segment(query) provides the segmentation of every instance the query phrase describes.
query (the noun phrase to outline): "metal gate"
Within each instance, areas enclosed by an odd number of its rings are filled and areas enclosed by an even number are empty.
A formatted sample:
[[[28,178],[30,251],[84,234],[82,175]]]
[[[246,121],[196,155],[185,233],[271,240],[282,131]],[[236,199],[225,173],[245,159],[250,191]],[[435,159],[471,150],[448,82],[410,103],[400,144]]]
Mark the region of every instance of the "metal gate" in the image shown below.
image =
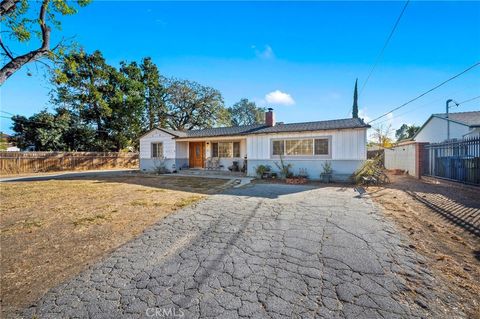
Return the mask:
[[[443,178],[469,184],[480,185],[480,136],[478,137],[466,138],[462,140],[454,140],[446,142],[425,145],[425,151],[423,159],[423,174],[436,177]]]

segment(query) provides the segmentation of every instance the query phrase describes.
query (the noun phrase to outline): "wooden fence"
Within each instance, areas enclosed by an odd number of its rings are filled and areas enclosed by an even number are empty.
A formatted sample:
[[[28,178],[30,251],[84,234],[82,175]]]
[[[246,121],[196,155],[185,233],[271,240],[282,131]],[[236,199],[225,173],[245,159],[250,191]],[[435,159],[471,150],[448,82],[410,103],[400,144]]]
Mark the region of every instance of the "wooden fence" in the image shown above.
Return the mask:
[[[0,154],[0,174],[2,175],[58,171],[83,170],[105,169],[118,168],[137,168],[139,164],[139,157],[138,153],[91,152],[8,152],[2,151]]]

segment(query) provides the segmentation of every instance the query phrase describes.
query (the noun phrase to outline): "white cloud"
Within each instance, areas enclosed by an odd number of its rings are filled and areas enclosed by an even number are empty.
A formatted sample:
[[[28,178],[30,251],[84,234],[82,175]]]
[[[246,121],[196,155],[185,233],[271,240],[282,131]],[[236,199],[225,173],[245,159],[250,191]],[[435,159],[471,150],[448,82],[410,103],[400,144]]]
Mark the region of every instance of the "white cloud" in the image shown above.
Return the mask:
[[[366,109],[359,109],[358,115],[360,119],[361,118],[364,119],[365,122],[369,122],[371,119],[366,113]]]
[[[291,95],[287,93],[282,92],[279,90],[275,90],[265,95],[265,100],[268,104],[285,105],[291,105],[295,104],[295,102]]]
[[[252,49],[254,49],[256,56],[263,59],[271,59],[275,58],[275,54],[274,54],[273,50],[270,45],[265,45],[263,49],[264,50],[260,50],[254,45],[253,44]]]

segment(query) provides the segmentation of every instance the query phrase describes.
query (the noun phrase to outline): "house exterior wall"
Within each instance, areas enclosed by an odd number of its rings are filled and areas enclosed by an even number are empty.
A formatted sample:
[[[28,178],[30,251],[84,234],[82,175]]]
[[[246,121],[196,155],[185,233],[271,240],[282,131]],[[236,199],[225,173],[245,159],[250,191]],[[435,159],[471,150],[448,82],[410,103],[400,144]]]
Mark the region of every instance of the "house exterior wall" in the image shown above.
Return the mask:
[[[417,155],[417,150],[416,143],[411,143],[409,144],[396,146],[390,149],[385,149],[384,153],[385,157],[385,168],[390,170],[393,169],[400,169],[408,172],[409,175],[413,176],[417,176],[417,161],[416,163]]]
[[[168,170],[175,170],[177,166],[177,159],[176,142],[173,138],[173,136],[160,130],[155,130],[143,136],[140,140],[140,170],[145,171],[150,171],[155,169],[155,167],[163,163]],[[157,143],[162,141],[163,145],[163,152],[164,160],[156,159],[151,158],[152,143]]]
[[[244,158],[246,154],[246,139],[223,139],[219,138],[215,139],[214,138],[212,139],[208,139],[206,147],[206,158],[207,158],[211,157],[212,151],[212,143],[221,142],[240,142],[240,157],[224,158],[220,158],[219,161],[220,166],[221,164],[221,169],[226,170],[228,170],[228,167],[232,165],[234,161],[238,161],[239,163],[240,168],[243,166]]]
[[[315,138],[328,138],[330,141],[330,154],[327,156],[284,156],[283,158],[285,163],[292,164],[292,170],[294,174],[298,174],[300,169],[305,169],[310,179],[320,179],[320,175],[323,171],[323,164],[330,162],[332,166],[334,180],[347,180],[351,175],[366,159],[367,154],[366,143],[366,129],[353,129],[349,130],[338,130],[311,132],[268,134],[264,135],[251,135],[247,137],[247,147],[248,167],[247,174],[255,177],[257,165],[267,165],[271,167],[272,171],[279,171],[275,163],[280,163],[279,156],[272,156],[272,141],[276,139]]]
[[[415,137],[415,141],[420,142],[437,143],[445,141],[447,138],[447,121],[448,120],[436,117],[432,117],[417,134]],[[468,126],[464,125],[454,122],[450,121],[450,139],[462,139],[464,135],[469,133],[470,130]]]

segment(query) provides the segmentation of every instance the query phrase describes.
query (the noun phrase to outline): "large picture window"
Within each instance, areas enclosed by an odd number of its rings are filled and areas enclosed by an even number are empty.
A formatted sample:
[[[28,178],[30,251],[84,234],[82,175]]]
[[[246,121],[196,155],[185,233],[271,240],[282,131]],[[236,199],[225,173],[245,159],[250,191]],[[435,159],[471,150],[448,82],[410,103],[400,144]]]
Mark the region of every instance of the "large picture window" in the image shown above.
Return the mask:
[[[290,155],[294,156],[301,155],[312,155],[313,151],[313,140],[311,139],[304,139],[300,140],[286,140],[285,143],[285,151],[286,155]]]
[[[219,142],[218,145],[218,157],[232,157],[233,155],[232,144],[227,142]]]
[[[159,142],[160,143],[152,143],[152,158],[163,158],[163,143]]]
[[[212,157],[221,157],[225,158],[240,157],[240,142],[214,142],[216,143],[212,143],[212,147],[211,154]]]
[[[310,138],[308,139],[296,139],[274,140],[272,142],[272,155],[277,156],[283,155],[290,156],[303,156],[326,155],[330,155],[329,144],[329,138]]]

